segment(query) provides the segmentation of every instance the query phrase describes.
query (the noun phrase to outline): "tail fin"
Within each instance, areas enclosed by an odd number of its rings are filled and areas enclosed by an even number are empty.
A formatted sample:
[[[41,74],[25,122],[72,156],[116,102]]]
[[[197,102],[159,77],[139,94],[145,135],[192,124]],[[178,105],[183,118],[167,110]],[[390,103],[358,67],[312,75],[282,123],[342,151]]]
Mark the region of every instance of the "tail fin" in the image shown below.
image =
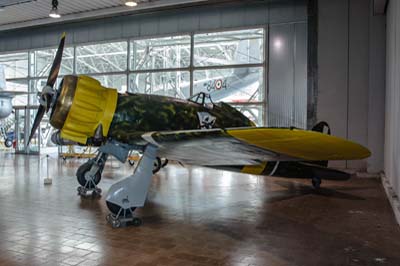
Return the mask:
[[[324,121],[319,121],[312,129],[312,131],[314,131],[326,134],[331,135],[331,131],[330,127],[328,123]],[[315,164],[325,167],[329,166],[328,165],[328,161],[314,161],[313,164]]]
[[[331,135],[331,131],[330,127],[328,123],[324,121],[321,121],[319,122],[315,125],[314,126],[312,129],[312,131],[320,132],[321,133],[325,133],[329,135]]]

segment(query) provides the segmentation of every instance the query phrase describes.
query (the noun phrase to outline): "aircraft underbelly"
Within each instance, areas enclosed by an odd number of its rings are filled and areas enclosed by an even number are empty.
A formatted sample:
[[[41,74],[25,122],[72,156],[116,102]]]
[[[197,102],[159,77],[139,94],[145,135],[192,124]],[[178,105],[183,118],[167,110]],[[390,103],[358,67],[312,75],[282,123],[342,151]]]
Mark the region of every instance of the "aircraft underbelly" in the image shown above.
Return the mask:
[[[236,165],[240,164],[247,165],[256,165],[263,161],[295,160],[294,159],[261,149],[241,142],[232,138],[221,138],[211,140],[205,139],[200,139],[184,143],[180,142],[175,142],[163,143],[160,147],[160,156],[173,160],[179,161],[186,164],[209,166],[218,165]]]

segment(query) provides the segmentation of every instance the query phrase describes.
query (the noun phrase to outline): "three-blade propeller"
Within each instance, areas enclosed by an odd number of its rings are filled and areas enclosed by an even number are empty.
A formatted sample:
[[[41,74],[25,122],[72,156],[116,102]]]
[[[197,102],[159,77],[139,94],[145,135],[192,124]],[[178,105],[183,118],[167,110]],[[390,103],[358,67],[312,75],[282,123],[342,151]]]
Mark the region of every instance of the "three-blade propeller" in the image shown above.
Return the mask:
[[[28,142],[28,146],[34,134],[39,126],[44,114],[48,112],[52,106],[55,97],[57,92],[53,88],[58,76],[61,64],[64,46],[65,40],[65,32],[61,38],[50,72],[47,81],[46,85],[43,89],[39,100],[40,104],[35,118],[29,138]]]

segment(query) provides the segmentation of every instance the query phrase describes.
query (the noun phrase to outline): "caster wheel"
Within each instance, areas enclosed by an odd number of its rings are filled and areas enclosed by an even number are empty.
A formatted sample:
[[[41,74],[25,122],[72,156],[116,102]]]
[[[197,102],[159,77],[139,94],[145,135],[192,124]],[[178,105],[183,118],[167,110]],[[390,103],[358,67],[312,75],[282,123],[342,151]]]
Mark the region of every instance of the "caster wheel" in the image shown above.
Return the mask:
[[[78,195],[83,196],[81,195],[85,195],[87,191],[84,187],[81,186],[77,188]]]
[[[132,225],[138,227],[136,226],[141,226],[142,224],[142,220],[139,218],[133,218],[132,223]]]
[[[319,189],[321,184],[321,179],[317,178],[313,178],[312,180],[312,184],[315,189]]]
[[[120,228],[121,226],[121,221],[118,219],[114,219],[116,220],[112,220],[111,224],[113,228]]]
[[[93,190],[92,194],[92,198],[102,197],[101,196],[101,192],[94,190]]]

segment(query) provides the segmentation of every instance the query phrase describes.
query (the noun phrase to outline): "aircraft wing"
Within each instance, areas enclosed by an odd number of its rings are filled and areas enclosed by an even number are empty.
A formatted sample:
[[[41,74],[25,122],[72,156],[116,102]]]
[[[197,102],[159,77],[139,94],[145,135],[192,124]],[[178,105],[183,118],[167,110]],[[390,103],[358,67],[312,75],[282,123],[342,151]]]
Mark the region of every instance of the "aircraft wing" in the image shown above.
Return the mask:
[[[21,95],[28,94],[28,92],[14,91],[9,91],[3,90],[5,91],[0,91],[0,97],[7,97],[12,98],[18,95]]]
[[[252,128],[216,129],[204,130],[206,129],[194,130],[167,132],[152,132],[141,136],[147,141],[159,147],[160,156],[171,160],[175,160],[189,164],[209,166],[216,165],[254,165],[258,164],[262,161],[313,161],[362,159],[370,156],[370,151],[366,148],[356,143],[333,136],[317,132],[298,129],[280,128]]]

